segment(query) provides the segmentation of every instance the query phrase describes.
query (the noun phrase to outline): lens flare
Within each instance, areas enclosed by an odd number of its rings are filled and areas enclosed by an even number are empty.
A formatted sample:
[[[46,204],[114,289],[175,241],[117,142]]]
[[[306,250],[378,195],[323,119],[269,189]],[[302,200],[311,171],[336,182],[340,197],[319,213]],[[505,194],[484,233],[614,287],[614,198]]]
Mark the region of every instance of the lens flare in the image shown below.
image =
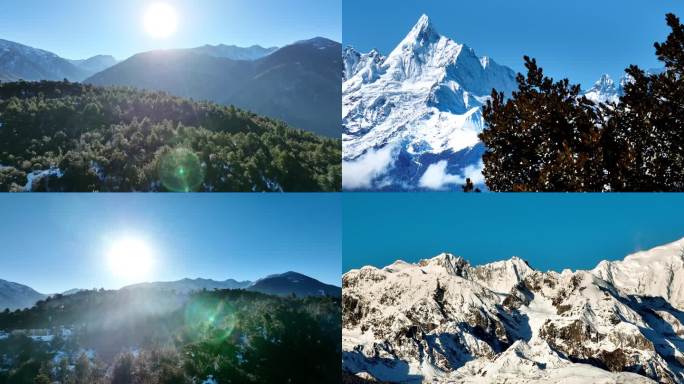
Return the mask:
[[[219,298],[197,297],[185,308],[185,324],[196,334],[208,339],[212,342],[220,343],[230,337],[233,333],[237,324],[237,318],[231,305]]]
[[[160,181],[164,187],[170,191],[177,192],[190,192],[198,190],[202,183],[204,178],[202,167],[199,157],[191,150],[184,148],[177,148],[162,156],[160,160],[158,169]]]

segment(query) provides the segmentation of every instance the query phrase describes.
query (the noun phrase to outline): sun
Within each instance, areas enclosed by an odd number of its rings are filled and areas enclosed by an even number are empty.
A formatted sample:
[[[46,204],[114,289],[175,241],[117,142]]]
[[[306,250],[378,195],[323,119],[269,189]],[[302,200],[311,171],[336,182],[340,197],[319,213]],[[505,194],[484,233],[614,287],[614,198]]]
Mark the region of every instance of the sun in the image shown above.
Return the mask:
[[[165,38],[173,35],[177,28],[178,22],[178,15],[175,8],[166,3],[160,2],[151,4],[147,9],[144,16],[144,25],[147,32],[152,38]]]
[[[110,245],[106,255],[109,268],[112,274],[121,279],[128,281],[138,281],[148,277],[152,269],[154,260],[152,250],[148,244],[141,239],[133,237],[123,237],[112,242]]]

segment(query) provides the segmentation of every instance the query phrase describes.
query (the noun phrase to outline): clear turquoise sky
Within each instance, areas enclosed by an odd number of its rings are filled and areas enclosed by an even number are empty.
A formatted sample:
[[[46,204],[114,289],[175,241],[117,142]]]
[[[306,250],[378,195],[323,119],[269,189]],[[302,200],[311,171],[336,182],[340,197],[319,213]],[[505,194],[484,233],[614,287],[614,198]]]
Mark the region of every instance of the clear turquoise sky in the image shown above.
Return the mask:
[[[341,196],[337,194],[50,194],[46,195],[8,195],[0,197],[0,209],[3,224],[0,233],[0,279],[26,284],[43,293],[53,293],[75,288],[119,288],[121,284],[106,266],[105,245],[108,239],[131,235],[144,239],[159,259],[149,280],[160,281],[194,278],[253,280],[270,274],[297,271],[329,284],[340,285],[341,259]]]
[[[263,46],[282,46],[293,42],[319,36],[341,41],[341,0],[98,0],[0,0],[0,39],[5,39],[48,50],[70,59],[81,59],[100,54],[114,55],[117,59],[125,59],[135,53],[162,48],[182,48],[221,43],[248,46],[259,44]],[[165,2],[173,5],[181,15],[179,29],[175,36],[166,40],[156,40],[148,37],[142,25],[142,17],[148,5],[156,2]]]
[[[661,66],[655,58],[653,42],[664,40],[669,30],[665,23],[665,13],[673,12],[684,18],[684,2],[660,0],[571,0],[567,1],[545,0],[467,0],[402,0],[400,4],[395,0],[343,0],[343,43],[364,51],[376,48],[386,55],[398,44],[423,13],[428,14],[439,32],[461,43],[466,43],[480,55],[488,55],[498,62],[519,71],[524,69],[522,55],[536,57],[543,68],[553,77],[566,77],[586,87],[590,86],[605,72],[618,79],[629,64],[637,64],[647,69]]]
[[[530,262],[533,267],[540,270],[591,269],[602,260],[623,259],[627,254],[684,238],[684,194],[524,194],[370,193],[348,193],[343,196],[343,271],[367,265],[383,267],[399,259],[412,262],[435,256],[442,252],[450,252],[463,257],[476,265],[518,256]]]

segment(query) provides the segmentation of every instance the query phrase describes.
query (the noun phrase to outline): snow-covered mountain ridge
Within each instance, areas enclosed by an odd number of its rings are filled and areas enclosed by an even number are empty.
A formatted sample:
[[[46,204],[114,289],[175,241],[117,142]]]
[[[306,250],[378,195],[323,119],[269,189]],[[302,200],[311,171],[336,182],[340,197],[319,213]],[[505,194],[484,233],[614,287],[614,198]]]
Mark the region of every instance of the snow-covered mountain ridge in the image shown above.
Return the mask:
[[[454,382],[565,383],[684,383],[684,252],[684,240],[631,255],[620,261],[602,262],[591,271],[539,272],[519,258],[474,267],[462,258],[447,253],[414,264],[398,261],[384,268],[367,267],[347,272],[343,277],[343,367],[348,373],[381,381],[450,383]]]

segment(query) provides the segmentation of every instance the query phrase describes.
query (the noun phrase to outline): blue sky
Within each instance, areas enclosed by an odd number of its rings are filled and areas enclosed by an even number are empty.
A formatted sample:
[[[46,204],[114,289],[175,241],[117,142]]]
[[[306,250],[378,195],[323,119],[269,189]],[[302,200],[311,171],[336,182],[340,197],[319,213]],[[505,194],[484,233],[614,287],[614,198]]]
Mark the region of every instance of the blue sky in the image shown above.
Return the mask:
[[[188,195],[134,194],[51,194],[50,195],[4,196],[0,201],[3,224],[0,234],[0,279],[26,284],[43,293],[61,292],[73,288],[118,288],[124,283],[111,273],[105,255],[109,240],[132,235],[144,240],[152,250],[156,261],[148,281],[167,281],[185,278],[198,278],[252,280],[271,274],[295,270],[330,284],[340,285],[341,259],[341,197],[336,194],[194,194]]]
[[[659,0],[574,0],[570,1],[532,0],[493,0],[473,1],[451,0],[401,0],[401,7],[396,0],[343,0],[343,43],[365,52],[375,47],[386,55],[399,43],[423,13],[428,14],[439,32],[461,43],[466,43],[480,55],[490,56],[497,62],[519,71],[524,70],[522,55],[535,57],[548,74],[554,77],[568,77],[574,82],[589,88],[605,72],[618,79],[629,64],[636,64],[646,69],[661,66],[655,58],[653,42],[665,40],[669,30],[665,23],[665,13],[672,12],[684,18],[684,2]]]
[[[9,0],[0,2],[0,38],[13,41],[48,50],[70,59],[80,59],[100,54],[110,54],[119,59],[124,59],[135,53],[162,48],[185,48],[208,44],[217,44],[221,43],[248,46],[259,44],[263,46],[282,46],[299,40],[322,36],[341,41],[341,0],[118,0],[114,1],[98,0]],[[162,40],[151,39],[145,32],[142,21],[144,12],[150,3],[165,2],[174,6],[180,15],[178,31],[173,37]]]
[[[463,257],[476,265],[518,256],[526,260],[538,270],[591,269],[601,260],[623,259],[627,254],[684,238],[684,194],[463,194],[417,193],[412,194],[350,193],[343,196],[343,271],[367,265],[383,267],[399,259],[412,262],[435,256],[442,252],[450,252]]]

